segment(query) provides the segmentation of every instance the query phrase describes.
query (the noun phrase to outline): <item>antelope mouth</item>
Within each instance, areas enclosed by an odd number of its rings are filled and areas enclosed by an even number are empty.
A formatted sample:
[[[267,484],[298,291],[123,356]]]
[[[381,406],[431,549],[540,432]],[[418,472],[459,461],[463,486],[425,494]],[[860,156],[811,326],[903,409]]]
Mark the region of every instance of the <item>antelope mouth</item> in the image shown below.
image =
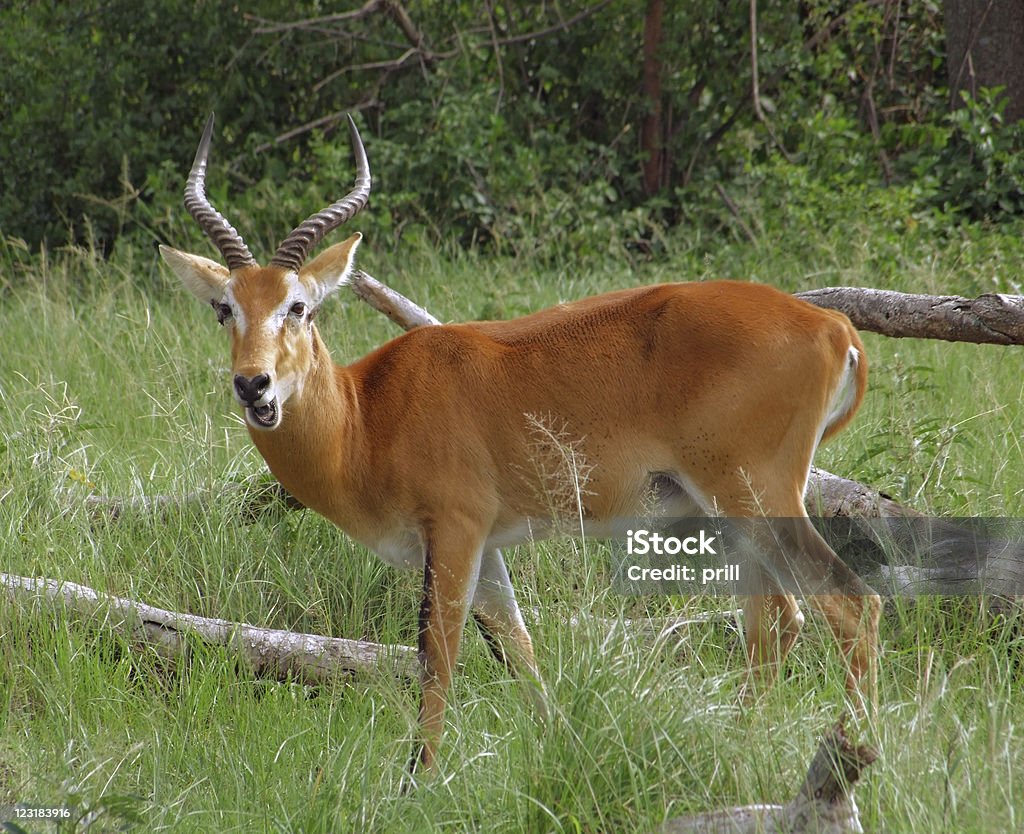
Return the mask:
[[[260,429],[271,429],[276,428],[280,421],[280,411],[277,398],[275,398],[262,405],[258,406],[250,406],[246,408],[246,415],[249,422],[253,427]]]

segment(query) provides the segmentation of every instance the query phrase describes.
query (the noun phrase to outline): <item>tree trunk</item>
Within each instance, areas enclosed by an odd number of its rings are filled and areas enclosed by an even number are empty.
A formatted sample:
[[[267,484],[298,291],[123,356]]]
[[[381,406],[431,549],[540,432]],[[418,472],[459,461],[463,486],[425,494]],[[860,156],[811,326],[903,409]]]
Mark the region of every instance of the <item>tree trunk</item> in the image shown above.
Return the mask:
[[[642,87],[647,110],[641,126],[641,149],[644,155],[642,175],[645,196],[654,196],[662,186],[663,141],[661,77],[662,69],[659,54],[662,37],[663,0],[648,0],[644,23],[643,54],[643,74]]]
[[[1007,102],[1004,118],[1007,123],[1024,119],[1024,4],[1018,0],[943,0],[947,45],[947,56],[951,109],[961,106],[961,92],[965,91],[975,98],[982,87],[1005,87]]]

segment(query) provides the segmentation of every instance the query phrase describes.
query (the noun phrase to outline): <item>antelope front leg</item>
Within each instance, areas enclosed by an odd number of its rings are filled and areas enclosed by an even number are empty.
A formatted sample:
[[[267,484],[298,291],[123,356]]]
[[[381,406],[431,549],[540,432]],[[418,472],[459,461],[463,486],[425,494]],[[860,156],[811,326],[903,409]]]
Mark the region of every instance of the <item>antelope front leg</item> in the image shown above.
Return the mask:
[[[470,601],[476,586],[480,567],[481,549],[479,544],[470,545],[462,538],[432,535],[427,537],[425,548],[423,596],[419,618],[418,647],[421,666],[421,702],[419,714],[420,747],[413,757],[409,770],[428,772],[433,768],[444,725],[447,696],[458,655]]]
[[[748,670],[747,679],[741,692],[742,701],[749,704],[753,702],[758,692],[765,691],[772,686],[786,657],[797,638],[804,622],[804,618],[793,595],[786,593],[762,570],[762,582],[763,594],[746,597],[744,601],[745,638],[748,657]],[[751,572],[760,570],[752,565]]]

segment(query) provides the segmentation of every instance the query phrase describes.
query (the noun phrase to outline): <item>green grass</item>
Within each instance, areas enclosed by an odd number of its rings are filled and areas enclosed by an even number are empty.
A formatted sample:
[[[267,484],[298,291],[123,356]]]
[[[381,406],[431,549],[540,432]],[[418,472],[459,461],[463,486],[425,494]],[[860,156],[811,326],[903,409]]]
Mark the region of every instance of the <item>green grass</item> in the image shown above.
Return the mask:
[[[550,727],[538,726],[518,686],[501,675],[470,628],[437,780],[406,796],[400,793],[418,699],[412,684],[360,676],[316,689],[254,680],[225,653],[197,645],[188,664],[169,664],[108,627],[39,605],[5,602],[0,611],[0,803],[72,804],[104,814],[110,828],[133,818],[146,831],[646,831],[672,815],[742,803],[785,800],[795,791],[818,740],[843,709],[842,664],[820,624],[812,619],[788,662],[786,678],[750,712],[735,706],[743,665],[736,635],[715,624],[655,644],[591,620],[568,624],[581,610],[608,618],[718,605],[714,600],[625,599],[609,592],[598,554],[585,561],[576,542],[553,542],[518,548],[509,558],[556,708]],[[13,574],[62,578],[159,606],[273,627],[413,644],[420,577],[393,572],[313,514],[273,513],[245,520],[237,496],[158,515],[131,514],[116,523],[96,519],[55,494],[184,495],[263,470],[230,401],[226,342],[211,313],[172,283],[150,252],[127,252],[106,263],[86,252],[65,253],[42,264],[6,250],[0,287],[0,565]],[[886,620],[879,715],[863,736],[883,752],[856,793],[867,828],[889,832],[1018,830],[1024,819],[1018,775],[1024,767],[1024,702],[1020,694],[1022,639],[1013,625],[992,620],[974,600],[955,606],[924,602]],[[665,280],[746,275],[791,289],[841,283],[943,292],[1013,291],[1003,277],[1020,248],[967,235],[945,240],[899,237],[873,226],[718,247],[680,238],[661,261],[533,264],[465,255],[362,253],[361,265],[447,319],[510,316],[604,289]],[[866,338],[872,369],[872,391],[853,426],[818,455],[820,466],[875,485],[920,509],[939,513],[1024,517],[1024,386],[1020,350]],[[343,294],[319,318],[335,359],[355,358],[397,332],[384,318]]]

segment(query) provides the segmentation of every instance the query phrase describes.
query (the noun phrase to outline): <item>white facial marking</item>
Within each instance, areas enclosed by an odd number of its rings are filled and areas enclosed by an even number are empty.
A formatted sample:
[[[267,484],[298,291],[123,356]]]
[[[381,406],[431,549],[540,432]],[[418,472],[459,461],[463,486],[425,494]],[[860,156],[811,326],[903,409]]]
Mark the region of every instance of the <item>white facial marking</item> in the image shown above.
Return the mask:
[[[235,326],[240,336],[244,336],[247,326],[247,319],[244,311],[236,301],[230,287],[225,291],[224,303],[228,304],[231,308]]]
[[[299,279],[298,275],[294,272],[290,272],[286,277],[287,294],[286,300],[282,306],[282,315],[287,317],[292,306],[297,302],[302,302],[308,308],[312,307],[311,300],[305,286]]]

